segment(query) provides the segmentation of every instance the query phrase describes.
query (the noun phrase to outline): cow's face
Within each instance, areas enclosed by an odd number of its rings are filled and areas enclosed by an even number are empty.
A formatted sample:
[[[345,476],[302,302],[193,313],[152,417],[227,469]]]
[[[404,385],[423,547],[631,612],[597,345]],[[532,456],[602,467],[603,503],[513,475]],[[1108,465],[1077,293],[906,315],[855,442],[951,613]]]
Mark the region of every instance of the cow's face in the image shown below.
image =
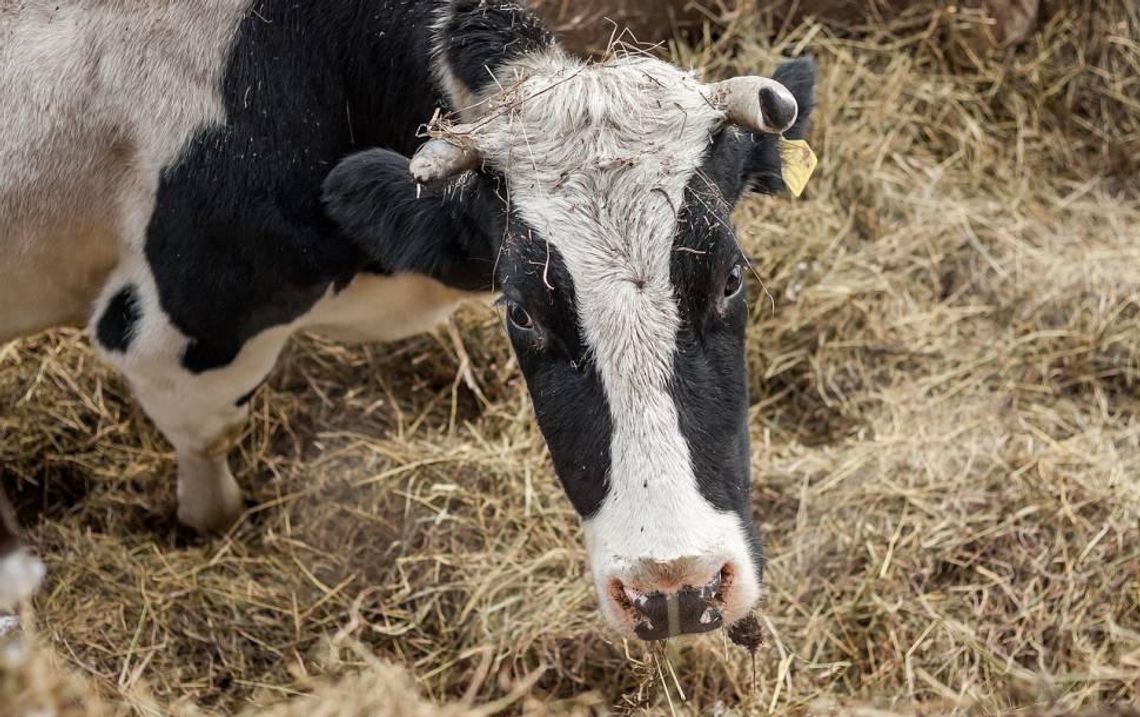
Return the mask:
[[[747,309],[744,285],[747,268],[730,224],[728,204],[701,178],[667,187],[640,173],[634,165],[577,181],[570,197],[554,193],[531,201],[517,197],[497,270],[506,325],[560,480],[582,521],[594,579],[604,614],[619,629],[647,639],[710,630],[744,615],[759,598],[762,558],[750,507],[748,396],[744,350]]]
[[[599,65],[585,65],[554,52],[532,56],[498,73],[500,87],[465,125],[442,130],[412,161],[412,172],[427,181],[476,163],[497,176],[505,209],[495,274],[507,327],[559,477],[582,520],[595,583],[604,614],[622,632],[648,639],[707,631],[743,617],[759,599],[763,560],[750,507],[750,467],[745,349],[747,260],[742,254],[729,217],[755,146],[752,136],[729,121],[732,92],[742,89],[755,107],[753,130],[783,131],[795,123],[797,102],[783,85],[758,78],[709,86],[668,64],[638,55]]]
[[[710,630],[745,616],[759,600],[763,561],[750,507],[750,471],[745,341],[747,264],[731,227],[731,206],[746,188],[779,189],[780,161],[772,131],[801,136],[810,107],[815,66],[809,61],[785,64],[775,75],[793,90],[770,80],[749,77],[709,86],[664,62],[635,56],[602,65],[585,65],[553,51],[528,55],[498,72],[493,90],[471,98],[481,108],[424,145],[411,161],[380,149],[345,159],[326,182],[326,207],[338,224],[388,271],[423,271],[460,286],[494,288],[558,475],[583,523],[593,576],[604,615],[623,634],[649,639]]]

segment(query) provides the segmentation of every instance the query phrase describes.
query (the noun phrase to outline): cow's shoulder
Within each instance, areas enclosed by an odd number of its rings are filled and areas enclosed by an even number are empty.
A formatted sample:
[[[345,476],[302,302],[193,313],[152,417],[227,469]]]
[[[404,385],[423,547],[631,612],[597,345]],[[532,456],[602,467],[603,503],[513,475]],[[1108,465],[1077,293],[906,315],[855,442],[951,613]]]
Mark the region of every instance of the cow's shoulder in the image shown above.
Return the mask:
[[[240,23],[220,80],[225,121],[205,126],[189,142],[176,163],[163,173],[146,236],[145,254],[161,304],[171,323],[191,340],[182,362],[193,373],[218,368],[232,361],[247,340],[270,327],[293,323],[328,292],[347,285],[369,259],[326,218],[321,203],[321,183],[338,161],[361,143],[415,141],[416,122],[430,115],[435,103],[427,70],[392,29],[399,19],[379,12],[356,16],[355,3],[332,0],[326,3],[263,2]],[[384,57],[392,73],[379,75],[365,70],[378,62],[376,55]]]

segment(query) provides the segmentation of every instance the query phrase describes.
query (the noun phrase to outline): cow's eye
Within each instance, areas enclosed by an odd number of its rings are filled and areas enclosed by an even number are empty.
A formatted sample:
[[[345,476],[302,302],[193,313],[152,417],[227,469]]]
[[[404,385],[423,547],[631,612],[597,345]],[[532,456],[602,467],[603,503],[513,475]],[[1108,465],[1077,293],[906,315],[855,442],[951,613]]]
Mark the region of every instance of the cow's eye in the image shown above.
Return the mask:
[[[533,327],[533,321],[529,314],[519,304],[511,303],[508,308],[507,314],[509,321],[516,327],[522,330],[531,330]]]
[[[737,295],[740,291],[743,284],[742,277],[742,269],[740,264],[735,264],[726,280],[724,288],[724,294],[725,298],[731,298]]]

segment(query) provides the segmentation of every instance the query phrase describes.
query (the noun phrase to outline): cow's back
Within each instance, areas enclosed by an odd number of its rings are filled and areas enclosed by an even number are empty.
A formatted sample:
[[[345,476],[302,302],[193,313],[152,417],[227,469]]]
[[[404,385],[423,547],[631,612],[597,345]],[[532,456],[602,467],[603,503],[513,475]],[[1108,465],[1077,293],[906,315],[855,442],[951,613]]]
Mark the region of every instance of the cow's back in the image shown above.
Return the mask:
[[[84,321],[92,301],[123,251],[140,251],[161,169],[173,162],[198,127],[222,120],[223,110],[218,88],[225,56],[249,0],[94,0],[32,0],[0,4],[0,341],[56,324]]]

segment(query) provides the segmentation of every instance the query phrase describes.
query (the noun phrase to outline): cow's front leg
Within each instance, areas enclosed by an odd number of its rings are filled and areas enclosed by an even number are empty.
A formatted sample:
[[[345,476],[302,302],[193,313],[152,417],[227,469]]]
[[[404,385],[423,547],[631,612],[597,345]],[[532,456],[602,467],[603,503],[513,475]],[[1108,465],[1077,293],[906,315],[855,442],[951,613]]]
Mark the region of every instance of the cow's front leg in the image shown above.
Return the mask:
[[[218,376],[190,376],[171,366],[170,371],[125,370],[126,375],[136,397],[148,415],[175,449],[177,461],[177,517],[181,523],[201,533],[220,533],[232,526],[243,510],[241,491],[228,465],[227,455],[242,433],[248,414],[248,404],[240,401],[241,395],[252,391],[261,377],[233,375],[231,381],[220,381]]]
[[[178,520],[203,534],[228,530],[244,510],[241,491],[229,468],[226,456],[245,428],[250,397],[272,368],[292,329],[289,325],[270,328],[239,345],[226,360],[207,370],[197,370],[185,357],[193,350],[201,351],[208,339],[189,339],[168,322],[144,277],[112,282],[96,310],[91,332],[102,357],[123,372],[142,407],[175,449],[177,460]]]
[[[241,434],[247,417],[244,412],[230,419],[221,412],[214,416],[204,417],[203,426],[212,430],[191,438],[190,431],[181,432],[163,429],[164,434],[177,448],[177,515],[179,522],[201,533],[220,533],[231,527],[243,511],[242,492],[229,467],[227,456]]]
[[[175,361],[143,366],[125,366],[124,372],[140,404],[175,449],[177,461],[177,517],[181,523],[201,533],[220,533],[231,527],[244,510],[241,491],[228,465],[227,454],[241,436],[248,417],[250,396],[271,369],[286,336],[263,336],[251,340],[230,365],[198,374],[190,373]]]

